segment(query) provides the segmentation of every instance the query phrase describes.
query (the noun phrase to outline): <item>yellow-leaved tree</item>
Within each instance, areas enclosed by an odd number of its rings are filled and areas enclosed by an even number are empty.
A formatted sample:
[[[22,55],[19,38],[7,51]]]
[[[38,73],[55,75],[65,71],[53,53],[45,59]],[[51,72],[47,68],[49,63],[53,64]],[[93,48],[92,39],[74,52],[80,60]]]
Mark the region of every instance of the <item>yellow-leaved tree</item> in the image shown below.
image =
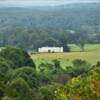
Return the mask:
[[[54,100],[100,100],[100,68],[98,67],[99,68],[94,68],[91,70],[86,74],[82,76],[76,77],[78,78],[73,78],[69,83],[64,86],[59,88],[55,90],[55,95]]]

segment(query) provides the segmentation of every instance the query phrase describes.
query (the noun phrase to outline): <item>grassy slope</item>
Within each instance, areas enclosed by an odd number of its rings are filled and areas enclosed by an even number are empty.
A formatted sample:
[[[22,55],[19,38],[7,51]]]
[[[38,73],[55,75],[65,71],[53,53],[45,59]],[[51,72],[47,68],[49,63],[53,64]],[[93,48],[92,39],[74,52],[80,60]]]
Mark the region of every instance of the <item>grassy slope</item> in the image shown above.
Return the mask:
[[[92,45],[87,44],[85,48],[85,52],[80,52],[80,48],[78,48],[78,47],[74,45],[70,45],[71,49],[72,52],[68,53],[47,53],[37,54],[31,55],[33,59],[36,63],[38,65],[42,62],[50,62],[54,59],[59,59],[61,61],[61,65],[64,67],[69,66],[71,65],[73,60],[76,59],[83,59],[88,61],[89,63],[94,64],[98,61],[100,60],[100,44],[96,44]]]
[[[100,44],[86,44],[85,47],[85,52],[89,52],[92,51],[90,52],[100,51]],[[77,52],[82,50],[77,46],[73,44],[69,44],[71,45],[67,45],[70,47],[71,51],[75,51],[74,52],[76,51]]]

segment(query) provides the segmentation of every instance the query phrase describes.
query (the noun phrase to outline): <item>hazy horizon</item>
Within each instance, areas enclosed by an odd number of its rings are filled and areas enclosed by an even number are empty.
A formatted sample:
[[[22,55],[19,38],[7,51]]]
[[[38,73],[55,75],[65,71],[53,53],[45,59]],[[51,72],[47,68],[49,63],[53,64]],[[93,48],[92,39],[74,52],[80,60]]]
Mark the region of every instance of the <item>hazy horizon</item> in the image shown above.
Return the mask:
[[[54,6],[66,4],[75,3],[91,3],[98,2],[99,4],[100,0],[83,0],[85,1],[81,0],[69,0],[71,1],[65,0],[27,0],[29,1],[25,0],[20,0],[22,1],[18,0],[0,0],[0,7],[25,7],[38,6]]]

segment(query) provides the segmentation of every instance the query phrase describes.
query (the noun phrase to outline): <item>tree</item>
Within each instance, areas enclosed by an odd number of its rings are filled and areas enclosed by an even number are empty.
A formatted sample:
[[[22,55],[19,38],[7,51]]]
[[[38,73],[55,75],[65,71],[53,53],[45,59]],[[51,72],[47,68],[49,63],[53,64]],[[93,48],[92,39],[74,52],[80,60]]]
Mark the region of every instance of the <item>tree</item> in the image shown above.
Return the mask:
[[[59,46],[60,42],[53,38],[47,38],[43,41],[42,46],[49,46],[50,47]]]
[[[54,68],[54,65],[51,63],[47,63],[49,62],[45,63],[44,62],[40,64],[39,67],[40,72],[47,73],[51,73]]]
[[[65,45],[63,45],[63,51],[66,52],[70,52],[70,49],[67,44]]]
[[[91,66],[87,61],[79,59],[75,59],[77,60],[73,60],[72,64],[73,62],[73,70],[72,75],[73,77],[87,73],[92,67]]]
[[[40,90],[43,96],[43,100],[53,100],[54,94],[52,93],[53,91],[52,92],[49,88],[48,90],[49,87],[42,87]]]
[[[0,71],[4,76],[10,68],[10,67],[14,67],[13,63],[12,62],[8,60],[3,58],[4,57],[0,57]]]
[[[33,97],[33,93],[29,86],[25,80],[21,78],[17,78],[11,81],[11,82],[7,84],[6,93],[7,97],[12,98],[14,100],[33,100],[34,98]]]
[[[6,77],[8,70],[9,72],[10,67],[14,66],[13,65],[11,62],[1,57],[0,58],[0,100],[4,95],[6,83]]]
[[[55,91],[55,95],[54,100],[70,100],[68,99],[75,100],[94,100],[92,99],[97,100],[99,100],[100,96],[100,68],[94,68],[87,73],[86,74],[85,76],[79,76],[70,80],[68,84],[64,85],[64,86],[59,88],[59,86]]]
[[[38,84],[39,79],[38,81],[39,77],[37,73],[34,69],[35,68],[27,67],[21,67],[23,68],[19,68],[15,69],[12,73],[8,73],[12,75],[7,75],[12,78],[9,79],[12,80],[16,78],[21,78],[25,80],[28,84],[30,87],[34,89],[34,88],[38,88],[39,82]]]
[[[53,69],[52,73],[55,74],[62,72],[63,70],[61,66],[60,61],[56,59],[55,59],[51,62],[53,62],[54,69]]]
[[[76,59],[72,61],[73,66],[78,68],[81,67],[89,66],[88,62],[84,60],[78,59]]]
[[[77,37],[76,44],[76,45],[80,47],[82,52],[84,52],[86,43],[88,43],[88,37],[84,32],[83,30],[79,31],[81,30],[78,30],[78,33],[75,33]]]
[[[61,69],[60,61],[56,59],[53,60],[53,61],[55,69]]]
[[[4,49],[0,52],[0,57],[6,58],[5,59],[10,61],[13,62],[14,66],[14,68],[26,66],[29,66],[35,68],[35,64],[27,52],[19,48],[9,47],[8,47]]]
[[[5,83],[5,78],[3,74],[0,72],[0,99],[4,96],[4,92],[5,86],[4,81]]]
[[[6,96],[1,98],[3,99],[1,100],[13,100],[13,98]]]
[[[59,37],[60,44],[58,45],[62,47],[63,47],[64,52],[69,52],[70,50],[70,49],[67,44],[68,44],[68,40],[67,42],[68,38],[65,32],[64,34],[63,31]]]
[[[85,43],[81,41],[80,40],[78,44],[77,42],[77,46],[79,46],[80,47],[82,52],[84,52]]]

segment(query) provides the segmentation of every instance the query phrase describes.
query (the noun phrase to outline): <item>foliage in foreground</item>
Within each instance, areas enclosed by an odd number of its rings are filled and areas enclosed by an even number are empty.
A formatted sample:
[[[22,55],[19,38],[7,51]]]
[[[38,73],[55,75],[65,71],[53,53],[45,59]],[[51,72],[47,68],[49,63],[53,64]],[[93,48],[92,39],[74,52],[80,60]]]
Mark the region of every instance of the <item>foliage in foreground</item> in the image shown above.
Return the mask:
[[[69,83],[62,87],[57,89],[55,92],[55,96],[54,100],[100,100],[100,68],[94,68],[94,69],[88,72],[87,77],[86,75],[84,76],[80,76],[76,78],[73,78]]]
[[[86,61],[79,59],[74,60],[72,66],[67,66],[66,69],[63,69],[61,65],[61,62],[57,59],[56,59],[51,62],[42,63],[38,66],[38,70],[37,70],[30,64],[34,64],[27,52],[26,51],[24,56],[23,52],[23,50],[15,48],[9,48],[11,47],[4,49],[0,52],[0,100],[54,100],[52,99],[59,100],[90,100],[88,99],[98,100],[100,97],[100,77],[99,79],[100,73],[100,68],[98,67],[100,64],[98,61],[94,68]],[[26,58],[25,54],[26,55],[28,56]]]

